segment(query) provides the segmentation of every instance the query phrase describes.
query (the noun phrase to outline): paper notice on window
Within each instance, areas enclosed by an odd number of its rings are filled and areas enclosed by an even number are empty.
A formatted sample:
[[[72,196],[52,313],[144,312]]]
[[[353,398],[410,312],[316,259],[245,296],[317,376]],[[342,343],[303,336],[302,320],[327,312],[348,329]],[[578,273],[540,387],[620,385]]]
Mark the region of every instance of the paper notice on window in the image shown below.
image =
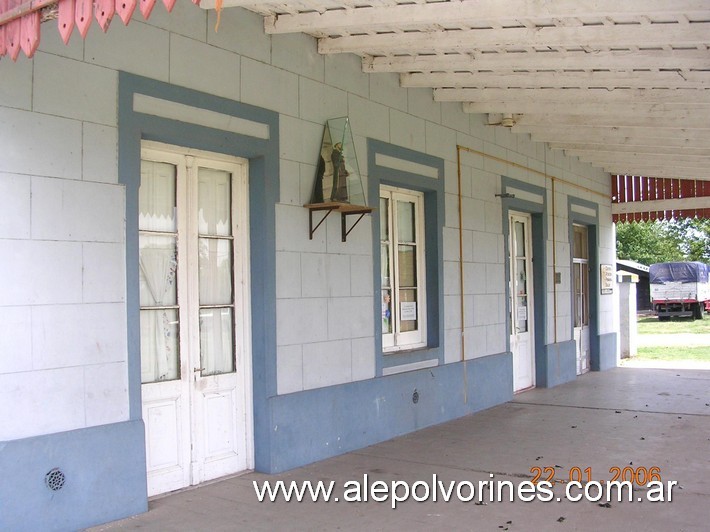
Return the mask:
[[[400,321],[412,321],[417,319],[416,302],[400,302]]]
[[[527,306],[521,306],[517,307],[517,321],[523,321],[527,320]]]

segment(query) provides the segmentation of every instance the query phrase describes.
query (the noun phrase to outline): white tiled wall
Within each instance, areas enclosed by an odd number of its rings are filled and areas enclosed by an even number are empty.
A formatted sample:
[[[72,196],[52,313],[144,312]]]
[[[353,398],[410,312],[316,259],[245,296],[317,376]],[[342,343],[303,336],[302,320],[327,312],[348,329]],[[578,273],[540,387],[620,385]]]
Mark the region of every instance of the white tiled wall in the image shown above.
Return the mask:
[[[604,173],[504,129],[487,126],[485,116],[464,114],[458,104],[433,102],[430,89],[401,89],[397,74],[364,74],[357,56],[319,56],[314,39],[301,35],[265,36],[261,16],[237,9],[223,10],[219,30],[215,32],[216,16],[187,2],[178,2],[170,15],[157,5],[149,21],[133,20],[128,27],[115,23],[105,35],[93,28],[85,42],[75,35],[66,47],[50,27],[43,31],[42,47],[33,61],[0,62],[0,144],[13,147],[0,156],[0,276],[0,420],[11,404],[20,412],[33,412],[38,403],[52,403],[38,415],[35,427],[1,425],[0,439],[122,420],[127,416],[125,324],[124,191],[117,183],[117,82],[119,69],[280,112],[281,197],[276,209],[277,377],[279,394],[375,377],[371,217],[365,217],[342,244],[338,214],[331,215],[310,241],[308,237],[308,211],[302,207],[310,198],[324,120],[349,115],[362,175],[367,186],[366,138],[373,138],[444,158],[445,211],[443,276],[446,362],[461,360],[461,327],[464,331],[466,359],[505,351],[505,285],[501,203],[496,196],[503,175],[550,188],[545,178],[520,166],[543,171],[607,195],[586,197],[606,203],[601,207],[601,262],[612,262],[614,244],[608,203],[609,181]],[[581,189],[562,187],[557,190],[556,258],[559,264],[568,264],[567,194],[585,197]],[[457,143],[500,159],[462,152],[461,178],[464,279],[464,317],[460,305]],[[569,335],[568,281],[558,288],[558,336]],[[601,333],[614,331],[613,298],[602,298]],[[553,244],[549,233],[548,262]],[[568,278],[568,268],[557,268]]]

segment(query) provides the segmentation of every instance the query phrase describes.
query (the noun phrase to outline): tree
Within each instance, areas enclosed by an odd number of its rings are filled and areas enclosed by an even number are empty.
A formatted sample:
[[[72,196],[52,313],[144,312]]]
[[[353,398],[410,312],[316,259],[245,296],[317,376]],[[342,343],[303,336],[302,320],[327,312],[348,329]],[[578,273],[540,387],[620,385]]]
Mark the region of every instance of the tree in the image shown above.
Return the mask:
[[[668,222],[660,221],[650,221],[648,222],[625,222],[616,224],[617,254],[618,259],[630,260],[647,265],[655,263],[687,260],[686,255],[682,249],[683,236],[683,230],[674,227],[672,231]]]
[[[689,219],[675,220],[668,222],[668,229],[680,243],[680,249],[684,254],[685,260],[692,261],[698,261],[710,263],[710,219],[693,218]]]

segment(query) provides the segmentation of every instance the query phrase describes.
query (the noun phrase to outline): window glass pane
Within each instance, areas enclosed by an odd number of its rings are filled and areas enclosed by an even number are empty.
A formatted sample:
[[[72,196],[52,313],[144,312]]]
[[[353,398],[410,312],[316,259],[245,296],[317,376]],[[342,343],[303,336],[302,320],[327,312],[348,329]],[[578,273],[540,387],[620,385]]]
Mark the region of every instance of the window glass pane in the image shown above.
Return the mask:
[[[175,213],[176,199],[176,167],[170,164],[142,160],[141,165],[141,182],[139,190],[139,229],[143,230],[172,232],[176,231],[176,217]]]
[[[407,201],[397,201],[396,214],[397,212],[397,237],[399,242],[411,243],[415,242],[415,207],[414,203]]]
[[[380,241],[389,241],[389,199],[380,197]]]
[[[393,332],[392,327],[392,311],[391,290],[382,290],[382,334],[388,334]]]
[[[515,220],[514,225],[515,254],[515,255],[519,257],[525,257],[525,244],[524,223]]]
[[[202,375],[210,375],[234,372],[233,339],[233,320],[231,308],[209,308],[200,310],[200,355]]]
[[[398,245],[398,264],[399,286],[404,287],[417,287],[416,254],[416,246],[410,245]]]
[[[201,305],[209,305],[232,304],[232,240],[209,238],[199,238],[199,289]]]
[[[140,298],[140,306],[169,306],[177,304],[176,276],[177,272],[177,257],[176,238],[169,236],[141,234],[139,240]]]
[[[232,235],[231,222],[231,174],[225,171],[199,167],[198,172],[199,189],[198,194],[198,230],[201,235],[211,235],[228,236]]]
[[[179,366],[179,344],[178,313],[177,309],[164,309],[159,310],[140,310],[141,374],[142,383],[146,383],[178,379],[180,375]]]
[[[381,244],[381,283],[382,287],[391,287],[391,270],[389,248],[391,247],[387,244]]]
[[[418,328],[417,311],[418,313],[416,298],[417,291],[413,289],[399,290],[400,332],[408,332],[417,330]]]

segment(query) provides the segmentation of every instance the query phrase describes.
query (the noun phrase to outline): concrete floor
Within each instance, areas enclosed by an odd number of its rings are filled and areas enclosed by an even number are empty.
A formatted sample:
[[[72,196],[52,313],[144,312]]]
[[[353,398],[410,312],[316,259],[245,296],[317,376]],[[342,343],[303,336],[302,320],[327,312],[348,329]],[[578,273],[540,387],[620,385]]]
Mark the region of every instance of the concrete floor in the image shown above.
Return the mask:
[[[590,373],[569,384],[550,389],[536,389],[517,396],[511,403],[276,476],[250,473],[151,500],[149,513],[98,527],[92,530],[218,531],[223,530],[505,530],[564,531],[581,530],[630,531],[681,531],[710,530],[710,371],[627,368],[618,368],[601,373]],[[610,480],[610,467],[659,467],[662,481],[677,481],[672,502],[636,502],[647,490],[635,487],[632,502],[612,502],[609,508],[588,501],[514,502],[424,502],[406,501],[393,510],[389,503],[257,502],[252,481],[334,480],[341,496],[346,482],[369,476],[370,481],[431,481],[433,473],[447,485],[451,481],[488,481],[492,472],[495,480],[510,480],[516,485],[532,477],[531,467],[555,467],[555,480],[568,480],[571,467],[592,468],[593,480]],[[554,486],[555,496],[564,496],[564,482]]]

